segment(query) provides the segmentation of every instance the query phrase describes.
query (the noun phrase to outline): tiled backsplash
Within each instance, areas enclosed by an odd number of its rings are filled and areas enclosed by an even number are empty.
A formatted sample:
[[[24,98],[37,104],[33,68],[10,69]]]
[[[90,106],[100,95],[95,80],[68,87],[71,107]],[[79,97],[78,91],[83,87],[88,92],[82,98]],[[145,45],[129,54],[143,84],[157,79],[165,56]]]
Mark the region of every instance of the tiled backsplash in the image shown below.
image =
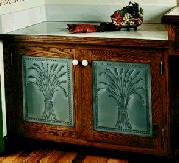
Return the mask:
[[[21,2],[26,0],[1,0],[0,2],[0,6],[7,5],[7,4],[11,4]]]

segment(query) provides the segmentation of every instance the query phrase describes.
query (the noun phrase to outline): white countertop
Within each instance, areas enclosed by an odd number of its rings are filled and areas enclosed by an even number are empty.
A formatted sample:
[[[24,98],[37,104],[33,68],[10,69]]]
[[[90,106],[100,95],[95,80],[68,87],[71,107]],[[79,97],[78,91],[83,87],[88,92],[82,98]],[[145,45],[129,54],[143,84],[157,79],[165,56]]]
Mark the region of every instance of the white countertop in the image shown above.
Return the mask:
[[[85,33],[74,34],[70,34],[67,29],[67,25],[65,24],[75,24],[80,22],[42,22],[42,23],[27,27],[23,29],[18,30],[11,32],[7,33],[9,34],[28,35],[48,35],[61,36],[80,37],[91,37],[110,38],[126,38],[139,39],[158,40],[168,40],[168,33],[166,28],[165,25],[161,24],[143,24],[140,26],[139,26],[137,31],[134,31],[132,28],[131,31],[119,31],[105,32]]]

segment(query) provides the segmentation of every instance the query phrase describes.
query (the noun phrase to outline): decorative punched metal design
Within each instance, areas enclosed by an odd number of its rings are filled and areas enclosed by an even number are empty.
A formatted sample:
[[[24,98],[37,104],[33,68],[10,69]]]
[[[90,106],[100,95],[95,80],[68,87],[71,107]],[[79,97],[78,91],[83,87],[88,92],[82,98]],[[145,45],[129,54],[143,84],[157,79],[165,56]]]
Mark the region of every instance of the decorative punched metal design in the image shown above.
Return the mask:
[[[57,125],[62,125],[73,126],[73,112],[72,103],[73,105],[72,96],[72,67],[70,59],[49,58],[35,57],[23,56],[23,85],[24,119],[27,121],[39,122]]]
[[[7,4],[11,4],[24,1],[25,0],[1,0],[0,2],[0,6],[7,5]]]
[[[116,132],[120,133],[136,135],[147,136],[152,136],[152,124],[151,101],[151,79],[150,66],[146,64],[138,63],[128,63],[116,62],[98,61],[94,61],[93,64],[93,107],[94,125],[94,129],[98,131]]]

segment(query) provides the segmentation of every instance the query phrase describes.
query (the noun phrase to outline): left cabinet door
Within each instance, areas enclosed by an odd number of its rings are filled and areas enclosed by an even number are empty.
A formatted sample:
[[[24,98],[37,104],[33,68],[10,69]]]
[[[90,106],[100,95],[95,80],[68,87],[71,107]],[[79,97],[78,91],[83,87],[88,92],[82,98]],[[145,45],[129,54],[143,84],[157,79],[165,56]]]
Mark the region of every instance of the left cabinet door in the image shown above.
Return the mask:
[[[77,71],[76,67],[72,65],[72,61],[74,57],[75,53],[75,49],[66,47],[61,45],[48,45],[24,44],[26,45],[16,47],[16,54],[18,62],[17,68],[18,76],[18,82],[19,94],[17,109],[19,113],[18,120],[18,131],[21,135],[33,138],[58,141],[68,141],[73,140],[76,136],[76,129],[77,125],[75,122],[76,107],[73,102],[76,98],[73,93],[76,89],[74,86],[74,78]]]

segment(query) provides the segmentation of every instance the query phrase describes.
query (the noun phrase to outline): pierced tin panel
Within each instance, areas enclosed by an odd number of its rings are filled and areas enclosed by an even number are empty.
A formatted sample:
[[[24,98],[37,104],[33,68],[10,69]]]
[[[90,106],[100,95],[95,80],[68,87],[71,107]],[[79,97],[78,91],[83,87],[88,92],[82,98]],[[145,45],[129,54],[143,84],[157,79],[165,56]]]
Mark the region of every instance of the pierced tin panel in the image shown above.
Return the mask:
[[[92,67],[93,65],[93,106],[94,126],[94,130],[99,131],[114,132],[127,134],[145,136],[152,136],[152,124],[151,101],[151,77],[150,66],[146,64],[138,63],[109,62],[105,61],[94,61]]]
[[[54,125],[58,125],[73,126],[73,103],[72,98],[73,100],[72,93],[72,62],[70,59],[50,58],[35,57],[23,56],[22,60],[24,65],[22,66],[23,72],[23,99],[24,107],[23,105],[24,119],[27,121],[37,122],[50,124]]]

